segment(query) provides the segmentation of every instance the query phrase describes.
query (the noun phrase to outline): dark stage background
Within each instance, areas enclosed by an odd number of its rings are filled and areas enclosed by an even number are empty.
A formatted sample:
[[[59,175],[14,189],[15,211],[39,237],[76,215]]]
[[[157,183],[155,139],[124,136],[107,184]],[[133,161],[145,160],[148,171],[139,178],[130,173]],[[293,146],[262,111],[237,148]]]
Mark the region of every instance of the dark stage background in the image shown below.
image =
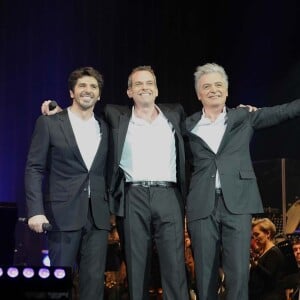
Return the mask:
[[[1,132],[0,163],[0,202],[17,203],[20,216],[24,214],[24,197],[23,178],[25,161],[35,120],[40,115],[40,105],[44,99],[56,99],[63,108],[69,104],[67,81],[69,73],[77,67],[91,65],[103,72],[105,83],[102,99],[96,111],[100,112],[105,103],[129,103],[126,94],[127,77],[131,69],[138,65],[152,65],[158,77],[159,102],[180,102],[189,114],[201,108],[194,91],[193,74],[196,66],[208,62],[215,62],[224,66],[230,78],[228,106],[235,106],[240,103],[251,104],[260,107],[283,103],[300,97],[300,75],[299,6],[298,1],[273,1],[269,0],[237,1],[175,1],[95,0],[74,1],[64,0],[0,0],[0,128]],[[300,120],[295,120],[278,127],[258,132],[252,142],[251,149],[254,161],[286,158],[299,159],[299,142]]]

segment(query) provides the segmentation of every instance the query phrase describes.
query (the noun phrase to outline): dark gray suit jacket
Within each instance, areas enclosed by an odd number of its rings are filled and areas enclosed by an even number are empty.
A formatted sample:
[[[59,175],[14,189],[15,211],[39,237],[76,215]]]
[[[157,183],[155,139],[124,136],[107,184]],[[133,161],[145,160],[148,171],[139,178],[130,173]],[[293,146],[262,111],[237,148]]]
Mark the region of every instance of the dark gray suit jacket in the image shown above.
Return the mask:
[[[186,212],[188,221],[206,217],[211,214],[215,204],[215,180],[216,170],[218,169],[220,177],[225,203],[228,209],[235,214],[244,214],[263,213],[263,207],[250,155],[249,145],[253,134],[255,130],[272,126],[293,118],[300,116],[300,100],[296,100],[286,104],[262,108],[255,112],[249,112],[247,108],[227,109],[227,127],[217,153],[215,154],[203,140],[190,132],[194,127],[202,116],[202,112],[198,112],[194,114],[186,119],[187,140],[186,151],[192,168],[191,173],[191,180],[187,200]]]
[[[80,229],[85,225],[89,206],[88,191],[88,184],[90,181],[91,195],[91,208],[96,227],[103,229],[110,229],[109,215],[109,209],[106,194],[107,188],[105,180],[108,145],[108,128],[104,120],[95,116],[100,125],[101,137],[101,142],[89,172],[83,160],[76,142],[69,118],[66,109],[60,113],[50,116],[41,116],[37,119],[26,164],[25,177],[25,183],[26,199],[29,217],[39,214],[45,214],[52,225],[54,230],[60,230],[67,231]]]
[[[126,136],[132,112],[132,108],[127,106],[113,105],[106,105],[104,111],[106,120],[110,125],[109,160],[108,178],[109,184],[109,200],[111,212],[112,213],[118,216],[124,216],[124,194],[125,178],[123,170],[119,166]],[[182,106],[178,104],[158,104],[159,107],[168,120],[172,125],[175,131],[175,135],[177,159],[177,180],[179,189],[184,199],[186,193],[185,172],[185,159],[184,144],[181,132],[184,119],[184,112]]]

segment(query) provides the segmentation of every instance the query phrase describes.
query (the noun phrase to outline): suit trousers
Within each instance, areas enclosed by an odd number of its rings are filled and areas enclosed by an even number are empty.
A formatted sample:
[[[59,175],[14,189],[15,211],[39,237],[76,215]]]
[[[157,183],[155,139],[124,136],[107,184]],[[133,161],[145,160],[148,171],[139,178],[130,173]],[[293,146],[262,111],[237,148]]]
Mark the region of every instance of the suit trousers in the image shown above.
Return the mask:
[[[216,194],[214,211],[208,217],[189,222],[188,225],[194,256],[198,298],[202,300],[218,300],[219,272],[221,267],[225,275],[225,296],[227,300],[248,300],[248,294],[249,263],[251,230],[251,215],[233,214],[226,208],[222,194]]]
[[[153,247],[153,241],[155,242],[159,259],[164,300],[188,300],[188,293],[184,255],[184,224],[183,207],[181,207],[182,199],[177,187],[154,187],[130,186],[126,187],[125,202],[126,209],[123,221],[125,256],[126,257],[127,275],[130,297],[131,300],[145,300],[149,299],[149,284],[150,264]]]
[[[104,296],[104,277],[108,240],[108,231],[97,229],[93,224],[89,218],[85,227],[80,230],[72,231],[54,231],[48,232],[48,242],[50,262],[52,266],[68,266],[73,268],[75,270],[78,266],[79,276],[79,290],[80,300],[102,300]]]

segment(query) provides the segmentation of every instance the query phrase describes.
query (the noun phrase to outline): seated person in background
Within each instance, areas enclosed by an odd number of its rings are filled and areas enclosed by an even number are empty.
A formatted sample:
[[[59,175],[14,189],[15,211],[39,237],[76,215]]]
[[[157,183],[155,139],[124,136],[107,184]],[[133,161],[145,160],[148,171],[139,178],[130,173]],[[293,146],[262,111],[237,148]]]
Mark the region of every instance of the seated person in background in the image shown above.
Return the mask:
[[[296,261],[300,272],[300,237],[299,237],[293,241],[292,245],[294,253],[296,260]]]
[[[252,248],[250,252],[250,267],[249,290],[249,300],[286,300],[286,294],[284,288],[279,285],[280,280],[285,276],[285,257],[279,248],[274,244],[273,239],[276,232],[276,228],[273,222],[267,218],[257,219],[252,221],[252,242],[251,244]]]
[[[298,237],[292,240],[292,246],[295,258],[298,266],[299,272],[299,276],[297,277],[294,276],[295,282],[295,287],[292,289],[288,289],[287,292],[287,300],[296,300],[300,299],[300,257],[300,237]]]

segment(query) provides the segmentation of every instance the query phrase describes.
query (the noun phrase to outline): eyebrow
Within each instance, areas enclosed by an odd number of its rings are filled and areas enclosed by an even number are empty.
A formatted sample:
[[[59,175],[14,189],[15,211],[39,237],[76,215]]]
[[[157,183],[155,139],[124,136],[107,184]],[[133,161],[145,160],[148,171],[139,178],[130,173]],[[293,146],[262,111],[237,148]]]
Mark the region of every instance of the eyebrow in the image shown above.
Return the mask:
[[[224,82],[222,81],[216,81],[218,82],[208,83],[204,83],[203,86],[207,85],[220,84],[224,84]]]
[[[133,85],[137,84],[141,84],[145,81],[138,80],[140,81],[137,81],[133,82]],[[150,84],[148,83],[154,83],[154,80],[148,80],[144,82],[146,83]]]

